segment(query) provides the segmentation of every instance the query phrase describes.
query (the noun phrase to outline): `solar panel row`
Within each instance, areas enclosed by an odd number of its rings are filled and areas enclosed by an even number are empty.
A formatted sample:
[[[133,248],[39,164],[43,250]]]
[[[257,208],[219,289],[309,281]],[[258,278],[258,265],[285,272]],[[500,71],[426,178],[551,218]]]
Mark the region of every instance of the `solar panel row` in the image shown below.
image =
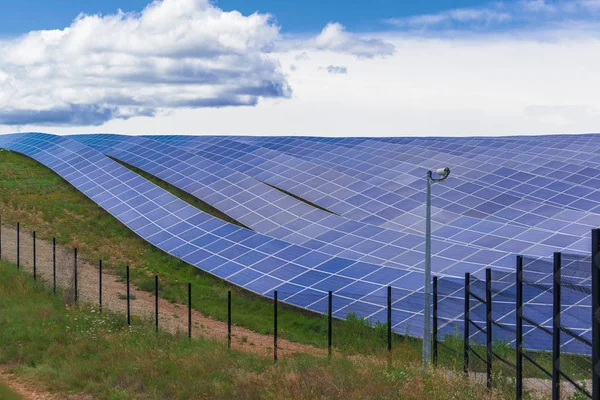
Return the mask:
[[[0,147],[25,154],[47,165],[147,241],[201,269],[267,297],[277,288],[282,301],[319,312],[325,312],[327,290],[335,291],[334,315],[344,318],[349,312],[376,320],[385,321],[385,286],[392,285],[394,330],[420,336],[422,325],[424,240],[423,242],[425,170],[446,165],[452,168],[452,178],[434,187],[433,238],[433,269],[437,275],[444,275],[445,291],[440,308],[444,320],[443,329],[454,329],[463,305],[462,275],[473,272],[475,291],[486,267],[492,267],[498,277],[495,292],[495,318],[509,327],[514,316],[514,282],[510,277],[516,253],[548,258],[554,251],[581,254],[589,252],[589,228],[600,225],[598,185],[594,172],[598,166],[589,148],[600,143],[600,139],[584,136],[540,138],[344,138],[173,136],[75,135],[68,137],[40,134],[0,135]],[[255,230],[238,227],[205,214],[110,159],[105,154],[135,166],[198,197]],[[549,293],[538,285],[528,289],[528,305],[540,322],[547,325],[551,301]],[[589,295],[574,297],[564,310],[571,316],[589,312]],[[569,329],[588,335],[590,326],[579,318],[569,318]],[[527,330],[534,346],[547,347],[547,340],[537,340],[539,331]],[[271,187],[275,186],[333,212],[324,211]],[[531,262],[532,273],[543,283],[550,271],[537,273]],[[586,277],[571,277],[578,284],[587,285]],[[510,339],[510,334],[498,331],[496,337]]]

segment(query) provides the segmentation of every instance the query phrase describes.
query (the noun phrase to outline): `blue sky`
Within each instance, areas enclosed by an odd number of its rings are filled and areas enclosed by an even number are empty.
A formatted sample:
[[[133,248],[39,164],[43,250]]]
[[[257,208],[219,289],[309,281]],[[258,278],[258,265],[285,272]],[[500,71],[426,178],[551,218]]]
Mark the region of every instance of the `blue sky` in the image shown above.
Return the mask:
[[[441,1],[359,0],[158,0],[27,0],[0,2],[0,132],[41,131],[56,133],[110,132],[132,134],[165,133],[348,136],[499,135],[600,132],[600,78],[596,69],[600,62],[600,0],[513,0],[486,2],[470,0]]]
[[[397,18],[423,14],[431,14],[450,9],[476,6],[486,4],[479,0],[439,0],[417,1],[387,0],[371,0],[367,2],[363,0],[221,0],[212,2],[226,11],[237,10],[245,14],[250,14],[256,11],[273,15],[281,26],[284,33],[302,33],[319,31],[330,21],[340,22],[350,30],[355,31],[388,30],[392,28],[382,21],[389,18]],[[148,0],[23,0],[16,1],[7,0],[0,0],[0,35],[18,35],[32,30],[49,29],[60,29],[68,25],[76,15],[82,12],[89,14],[99,13],[106,14],[113,13],[119,8],[125,11],[140,11],[148,4]]]

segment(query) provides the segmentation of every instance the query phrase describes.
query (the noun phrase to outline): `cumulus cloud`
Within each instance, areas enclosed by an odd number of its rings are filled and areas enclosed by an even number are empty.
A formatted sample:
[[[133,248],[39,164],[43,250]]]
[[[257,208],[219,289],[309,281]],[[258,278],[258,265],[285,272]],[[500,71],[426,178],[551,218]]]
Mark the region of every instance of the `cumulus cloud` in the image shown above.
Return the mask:
[[[269,14],[243,15],[236,11],[224,12],[206,0],[155,0],[140,13],[118,13],[111,15],[80,15],[65,30],[35,31],[16,39],[0,42],[0,124],[13,125],[27,124],[50,125],[99,125],[112,119],[125,119],[135,116],[151,116],[163,109],[236,106],[253,106],[262,98],[286,98],[291,96],[291,89],[277,61],[270,54],[279,38],[279,27],[272,23]]]
[[[329,65],[328,67],[324,68],[319,68],[321,69],[325,69],[328,73],[333,74],[347,74],[347,67],[345,66],[339,66]]]
[[[368,38],[352,33],[347,32],[341,24],[337,23],[329,23],[324,28],[320,34],[306,43],[307,46],[318,50],[323,50],[351,54],[360,58],[371,58],[379,56],[389,56],[394,54],[395,48],[393,44],[377,38]]]
[[[600,12],[600,0],[558,0],[550,3],[545,0],[521,0],[514,2],[494,2],[478,7],[460,8],[448,10],[433,14],[426,14],[400,18],[391,18],[384,21],[390,24],[405,29],[442,28],[448,28],[452,29],[461,28],[501,27],[517,27],[530,26],[538,28],[543,26],[547,23],[558,23],[571,24],[576,19],[579,23],[583,20],[593,20]]]

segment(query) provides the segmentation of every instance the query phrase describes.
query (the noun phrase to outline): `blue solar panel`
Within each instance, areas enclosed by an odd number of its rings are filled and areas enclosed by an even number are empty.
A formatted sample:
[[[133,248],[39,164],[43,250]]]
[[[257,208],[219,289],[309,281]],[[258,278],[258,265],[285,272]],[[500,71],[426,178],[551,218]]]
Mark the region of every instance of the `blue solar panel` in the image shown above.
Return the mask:
[[[425,171],[431,167],[450,166],[452,177],[433,189],[432,227],[433,271],[455,287],[443,297],[446,321],[456,321],[462,306],[461,278],[466,271],[472,273],[477,286],[486,266],[498,271],[513,271],[515,253],[546,260],[555,250],[577,255],[589,253],[589,229],[600,224],[600,179],[596,178],[598,163],[591,149],[600,146],[599,136],[478,138],[339,138],[179,136],[132,137],[120,135],[76,135],[67,137],[39,134],[0,135],[0,147],[26,154],[51,168],[151,244],[214,275],[267,297],[277,288],[284,302],[324,313],[328,289],[336,292],[336,316],[344,317],[350,312],[377,320],[385,317],[385,285],[394,287],[394,330],[420,335],[423,297]],[[106,157],[123,160],[203,200],[253,229],[242,228],[209,216]],[[586,333],[588,329],[574,312],[586,307],[587,296],[565,292],[565,304],[573,311],[564,319],[570,328]],[[548,325],[549,293],[532,289],[528,292],[530,311],[542,323]],[[508,319],[514,309],[499,299],[514,290],[513,282],[497,292],[498,306],[493,312],[500,322]],[[296,195],[330,211],[309,205],[271,186]],[[539,272],[539,282],[547,284],[548,270]],[[575,282],[589,285],[583,277]]]

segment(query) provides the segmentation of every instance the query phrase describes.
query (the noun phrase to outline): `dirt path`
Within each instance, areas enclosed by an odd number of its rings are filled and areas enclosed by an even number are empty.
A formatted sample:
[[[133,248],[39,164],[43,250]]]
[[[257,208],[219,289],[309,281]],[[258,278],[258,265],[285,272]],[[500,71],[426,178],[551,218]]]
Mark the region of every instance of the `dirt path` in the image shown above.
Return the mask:
[[[24,399],[25,400],[56,400],[61,399],[54,395],[32,389],[30,385],[22,379],[9,372],[7,367],[0,365],[0,383],[2,383]]]
[[[235,325],[232,328],[232,348],[249,352],[268,357],[273,357],[273,336],[260,334]],[[159,298],[159,329],[174,333],[183,332],[187,333],[188,327],[187,305],[175,304]],[[79,258],[78,263],[78,289],[79,301],[98,305],[98,286],[99,280],[98,267]],[[126,313],[126,284],[118,281],[119,277],[103,271],[103,309]],[[227,324],[207,317],[193,309],[192,314],[193,336],[201,336],[227,342]],[[57,246],[57,286],[65,290],[66,296],[73,296],[73,250]],[[36,239],[36,268],[38,277],[52,283],[52,243]],[[131,314],[154,320],[155,299],[152,294],[139,290],[132,285],[130,294],[136,299],[131,301]],[[278,357],[282,358],[298,352],[321,356],[326,356],[328,351],[312,346],[293,342],[283,339],[278,339]],[[2,225],[2,259],[13,262],[17,260],[16,241],[16,228]],[[31,273],[33,269],[33,239],[30,233],[21,231],[20,238],[20,263],[22,268]]]

